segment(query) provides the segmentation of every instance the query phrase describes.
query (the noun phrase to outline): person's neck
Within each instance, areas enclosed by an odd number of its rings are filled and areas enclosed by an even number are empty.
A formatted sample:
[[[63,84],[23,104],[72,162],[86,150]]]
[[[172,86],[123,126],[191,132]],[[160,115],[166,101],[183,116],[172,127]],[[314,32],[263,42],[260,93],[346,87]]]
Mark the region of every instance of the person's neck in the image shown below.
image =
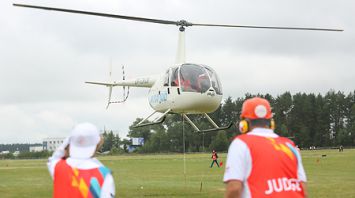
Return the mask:
[[[263,129],[270,129],[270,127],[268,126],[253,126],[255,127],[251,127],[250,130],[251,131],[254,129],[258,128]]]

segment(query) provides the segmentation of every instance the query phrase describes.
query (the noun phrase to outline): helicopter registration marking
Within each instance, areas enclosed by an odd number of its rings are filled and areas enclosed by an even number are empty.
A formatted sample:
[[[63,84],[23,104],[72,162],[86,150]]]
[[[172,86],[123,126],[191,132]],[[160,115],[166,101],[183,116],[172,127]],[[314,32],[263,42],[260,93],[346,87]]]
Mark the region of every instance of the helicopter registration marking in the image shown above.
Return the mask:
[[[136,79],[135,84],[136,85],[143,85],[149,83],[149,80],[151,79],[147,78],[138,78],[140,79]]]
[[[166,92],[162,92],[161,90],[160,94],[154,95],[153,94],[150,98],[150,103],[161,103],[167,101],[167,99],[168,93]]]

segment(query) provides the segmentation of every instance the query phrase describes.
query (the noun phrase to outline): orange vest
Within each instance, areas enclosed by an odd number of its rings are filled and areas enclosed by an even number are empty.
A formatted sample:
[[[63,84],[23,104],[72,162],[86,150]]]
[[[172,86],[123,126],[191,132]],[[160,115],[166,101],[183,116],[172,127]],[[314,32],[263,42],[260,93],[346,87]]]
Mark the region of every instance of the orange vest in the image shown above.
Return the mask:
[[[212,154],[212,159],[215,160],[217,160],[217,154],[215,153]]]
[[[289,198],[304,197],[304,192],[301,183],[298,179],[298,153],[292,141],[283,137],[272,138],[246,134],[235,137],[246,143],[250,151],[252,162],[251,172],[246,182],[250,191],[251,197],[281,197],[279,198],[287,197]]]
[[[54,179],[54,188],[53,197],[56,198],[100,198],[101,188],[103,184],[105,176],[111,171],[107,168],[102,166],[97,168],[89,169],[80,169],[74,168],[68,165],[65,160],[61,159],[55,166]]]

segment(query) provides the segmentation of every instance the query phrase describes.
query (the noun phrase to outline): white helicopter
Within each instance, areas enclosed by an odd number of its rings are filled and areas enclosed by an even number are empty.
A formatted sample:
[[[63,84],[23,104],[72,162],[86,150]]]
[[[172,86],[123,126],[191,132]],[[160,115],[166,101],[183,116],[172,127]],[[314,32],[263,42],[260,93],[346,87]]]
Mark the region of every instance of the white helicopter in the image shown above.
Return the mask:
[[[233,122],[226,126],[220,127],[209,117],[208,113],[212,113],[220,106],[222,99],[222,86],[216,72],[210,67],[206,65],[190,63],[186,63],[185,58],[185,27],[194,26],[229,27],[236,28],[253,28],[272,29],[295,30],[333,31],[344,31],[340,29],[311,28],[291,27],[255,26],[232,25],[220,24],[191,23],[184,20],[176,21],[146,18],[130,16],[101,13],[67,9],[20,4],[12,4],[16,6],[56,11],[99,16],[144,22],[155,23],[169,25],[174,25],[179,27],[179,35],[177,56],[175,64],[166,70],[160,75],[156,75],[127,79],[123,75],[123,80],[110,82],[86,82],[86,83],[105,86],[109,88],[109,93],[107,109],[111,103],[120,103],[127,100],[129,93],[129,87],[135,87],[150,88],[148,96],[150,105],[155,111],[138,123],[135,127],[139,127],[161,123],[164,121],[167,114],[181,114],[186,121],[198,132],[207,132],[227,129],[231,127]],[[212,124],[213,128],[200,130],[188,116],[190,114],[201,114],[205,116],[208,121]],[[111,101],[112,88],[117,86],[123,87],[123,99],[120,101]],[[147,120],[151,118],[158,113],[162,114],[147,124]],[[127,92],[124,90],[127,86]]]

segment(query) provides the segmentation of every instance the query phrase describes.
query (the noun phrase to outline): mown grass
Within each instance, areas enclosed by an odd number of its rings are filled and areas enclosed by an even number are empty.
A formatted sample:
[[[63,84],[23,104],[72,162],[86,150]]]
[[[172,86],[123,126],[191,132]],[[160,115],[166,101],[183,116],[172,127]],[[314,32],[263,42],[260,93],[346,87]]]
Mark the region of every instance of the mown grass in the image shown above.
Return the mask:
[[[104,164],[110,168],[113,172],[116,184],[117,197],[223,197],[224,191],[224,185],[222,181],[224,169],[215,167],[209,168],[211,161],[210,154],[186,154],[186,174],[184,174],[183,154],[163,154],[161,155],[137,155],[105,156],[99,158]],[[355,150],[345,150],[341,153],[335,150],[318,150],[316,151],[302,151],[303,161],[308,178],[308,189],[310,197],[355,197]],[[52,189],[52,181],[47,171],[46,160],[0,160],[0,197],[7,198],[14,197],[51,197]],[[225,161],[226,154],[220,154],[220,160]],[[326,158],[321,156],[326,154]]]

